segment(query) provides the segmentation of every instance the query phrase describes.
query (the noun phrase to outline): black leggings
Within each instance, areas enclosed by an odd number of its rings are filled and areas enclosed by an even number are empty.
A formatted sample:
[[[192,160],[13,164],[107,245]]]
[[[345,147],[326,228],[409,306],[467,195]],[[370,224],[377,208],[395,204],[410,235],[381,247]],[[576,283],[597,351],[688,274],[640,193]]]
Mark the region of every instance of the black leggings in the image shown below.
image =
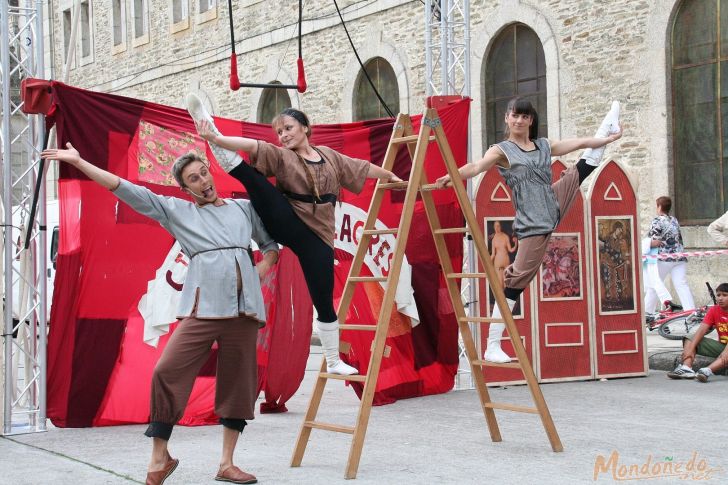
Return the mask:
[[[334,250],[309,228],[297,215],[287,198],[263,175],[244,161],[229,173],[243,184],[247,191],[252,205],[260,217],[269,235],[277,242],[290,248],[298,257],[312,301],[321,322],[332,322],[338,319],[333,304],[334,274]]]

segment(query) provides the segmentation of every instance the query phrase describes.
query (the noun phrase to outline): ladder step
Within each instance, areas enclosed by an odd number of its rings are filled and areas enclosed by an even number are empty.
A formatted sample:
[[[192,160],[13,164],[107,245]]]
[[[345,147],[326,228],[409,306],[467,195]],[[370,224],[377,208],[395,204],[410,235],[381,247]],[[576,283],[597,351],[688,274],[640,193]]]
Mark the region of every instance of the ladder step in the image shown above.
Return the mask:
[[[396,138],[392,138],[390,141],[391,144],[409,143],[418,141],[419,135],[411,135],[409,136],[400,137]],[[427,140],[432,141],[436,140],[435,136],[429,136]]]
[[[385,229],[367,230],[363,230],[362,233],[364,235],[369,235],[390,234],[397,234],[398,230],[398,228],[394,228],[392,229]]]
[[[393,182],[383,183],[381,182],[377,184],[376,188],[381,189],[391,189],[398,190],[405,189],[408,187],[409,183],[408,181],[404,181],[402,182]]]
[[[476,278],[485,278],[487,274],[483,273],[447,273],[446,278],[451,279],[455,279]]]
[[[479,317],[473,316],[471,317],[460,317],[457,321],[466,323],[470,322],[489,323],[505,323],[505,320],[503,318],[483,317]]]
[[[387,277],[383,277],[363,276],[365,277],[360,276],[358,277],[350,277],[349,276],[348,281],[355,282],[385,282],[389,279]]]
[[[311,421],[305,421],[303,425],[304,427],[313,428],[342,433],[353,434],[356,428],[350,426],[346,426],[326,423]]]
[[[509,363],[498,363],[482,360],[474,360],[473,363],[474,365],[494,367],[507,368],[513,368],[520,369],[521,365],[514,358],[513,361]]]
[[[465,233],[469,233],[471,228],[467,227],[456,227],[454,228],[448,228],[438,229],[434,231],[434,234],[448,234]]]
[[[484,407],[493,409],[497,409],[506,410],[525,413],[538,414],[538,409],[524,406],[502,403],[497,403],[492,402],[488,403],[484,403]]]
[[[440,187],[436,184],[422,184],[419,188],[420,191],[425,191],[425,192],[429,191],[442,190],[445,188]]]
[[[342,330],[368,331],[377,331],[377,325],[354,324],[339,324],[339,329]]]
[[[324,378],[329,379],[349,381],[356,382],[365,382],[367,375],[343,375],[321,372],[319,374],[319,378]]]

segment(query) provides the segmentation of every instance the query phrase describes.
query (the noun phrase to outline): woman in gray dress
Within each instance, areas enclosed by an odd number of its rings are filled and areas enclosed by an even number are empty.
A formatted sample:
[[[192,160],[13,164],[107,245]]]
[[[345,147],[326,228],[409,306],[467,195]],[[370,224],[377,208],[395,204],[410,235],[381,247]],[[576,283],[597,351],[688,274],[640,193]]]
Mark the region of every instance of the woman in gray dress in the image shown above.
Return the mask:
[[[518,240],[518,250],[514,262],[505,271],[504,292],[511,311],[520,295],[536,274],[544,256],[551,234],[574,200],[581,183],[600,163],[606,145],[620,138],[622,133],[619,123],[619,103],[615,101],[593,137],[550,141],[546,138],[538,138],[538,114],[527,99],[515,98],[510,101],[505,114],[505,140],[491,146],[480,160],[463,166],[458,170],[463,179],[469,179],[496,166],[512,191],[516,213],[513,228]],[[491,323],[484,360],[501,363],[510,362],[510,358],[500,347],[500,341],[505,325],[501,323]],[[551,157],[564,155],[583,147],[587,149],[577,163],[565,171],[560,180],[552,184]],[[449,174],[436,180],[440,187],[450,186],[451,182]],[[501,318],[500,308],[496,307],[492,318]]]

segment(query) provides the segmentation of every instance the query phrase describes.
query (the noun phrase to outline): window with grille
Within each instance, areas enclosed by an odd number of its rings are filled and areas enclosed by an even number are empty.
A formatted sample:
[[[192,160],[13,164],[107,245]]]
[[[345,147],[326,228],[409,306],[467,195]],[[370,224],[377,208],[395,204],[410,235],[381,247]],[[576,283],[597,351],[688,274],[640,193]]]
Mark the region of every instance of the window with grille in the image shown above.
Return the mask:
[[[684,224],[697,224],[710,222],[728,209],[728,1],[683,0],[677,9],[671,33],[672,115],[675,216]]]
[[[366,63],[364,68],[371,79],[377,91],[391,111],[396,115],[399,111],[399,90],[396,76],[392,67],[386,60],[377,56]],[[360,71],[354,85],[353,120],[356,121],[389,117],[389,115],[377,97],[363,70]]]
[[[265,88],[262,93],[261,96],[258,109],[258,123],[270,124],[273,118],[286,108],[291,107],[291,100],[287,90],[278,88]],[[282,84],[277,81],[273,81],[272,84]]]
[[[539,116],[539,137],[547,137],[547,111],[546,68],[543,47],[536,33],[526,25],[515,23],[505,28],[494,40],[486,61],[483,76],[483,84],[485,88],[485,109],[483,109],[484,125],[483,146],[487,147],[503,140],[505,112],[509,101],[516,96],[520,96],[531,101]]]

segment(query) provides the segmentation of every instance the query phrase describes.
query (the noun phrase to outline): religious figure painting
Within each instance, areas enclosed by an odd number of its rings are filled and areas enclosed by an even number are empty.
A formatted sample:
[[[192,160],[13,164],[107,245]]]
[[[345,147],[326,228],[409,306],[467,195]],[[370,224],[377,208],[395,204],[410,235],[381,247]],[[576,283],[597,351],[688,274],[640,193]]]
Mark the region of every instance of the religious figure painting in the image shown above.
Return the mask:
[[[632,258],[634,253],[633,240],[633,216],[600,216],[596,218],[597,240],[597,266],[599,273],[598,284],[599,314],[611,314],[632,313],[636,312],[635,289],[635,270]]]

